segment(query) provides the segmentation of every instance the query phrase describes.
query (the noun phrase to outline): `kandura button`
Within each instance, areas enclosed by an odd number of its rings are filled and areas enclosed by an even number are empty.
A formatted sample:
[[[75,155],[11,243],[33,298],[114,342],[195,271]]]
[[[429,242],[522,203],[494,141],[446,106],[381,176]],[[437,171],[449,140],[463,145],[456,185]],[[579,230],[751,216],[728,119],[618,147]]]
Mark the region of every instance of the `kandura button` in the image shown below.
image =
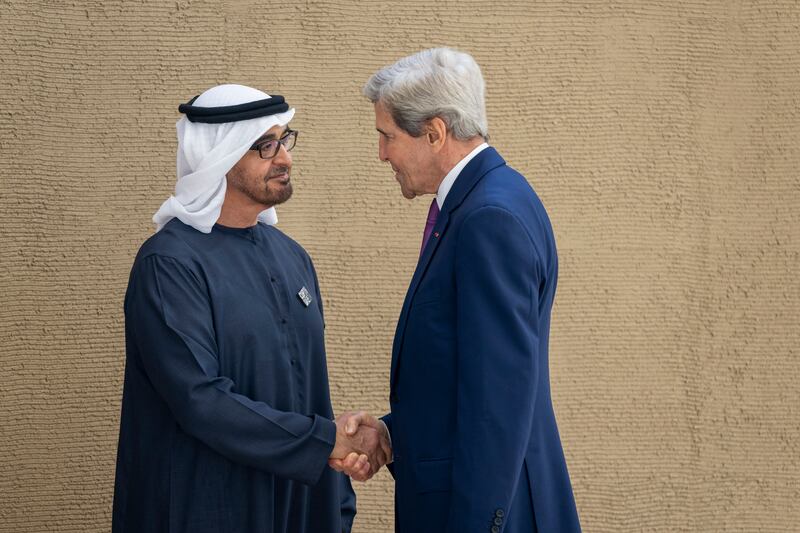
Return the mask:
[[[495,516],[500,518],[504,517],[504,513],[502,509],[497,509],[495,512]]]

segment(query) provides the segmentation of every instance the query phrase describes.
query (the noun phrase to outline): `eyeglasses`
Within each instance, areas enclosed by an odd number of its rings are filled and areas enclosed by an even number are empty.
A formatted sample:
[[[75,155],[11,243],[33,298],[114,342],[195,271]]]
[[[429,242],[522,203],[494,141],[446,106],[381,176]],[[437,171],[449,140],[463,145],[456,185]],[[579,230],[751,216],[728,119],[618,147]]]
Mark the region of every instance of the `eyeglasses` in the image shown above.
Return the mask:
[[[296,144],[297,138],[299,132],[295,130],[287,130],[285,133],[280,139],[276,139],[258,142],[252,145],[248,150],[257,150],[262,159],[270,159],[277,155],[281,145],[283,145],[287,152],[292,150]]]

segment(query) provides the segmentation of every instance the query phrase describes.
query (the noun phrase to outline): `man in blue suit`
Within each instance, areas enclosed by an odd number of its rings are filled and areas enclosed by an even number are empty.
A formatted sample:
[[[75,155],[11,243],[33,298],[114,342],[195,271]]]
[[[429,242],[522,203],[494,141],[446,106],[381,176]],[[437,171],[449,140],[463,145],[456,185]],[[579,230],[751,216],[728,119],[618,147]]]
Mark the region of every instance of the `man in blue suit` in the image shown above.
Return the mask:
[[[573,532],[581,530],[551,401],[548,361],[549,325],[557,278],[557,254],[552,230],[546,211],[525,178],[507,165],[497,151],[486,143],[488,132],[484,100],[484,83],[479,67],[470,55],[441,47],[416,53],[372,75],[363,92],[373,102],[379,139],[379,158],[391,164],[405,198],[435,193],[428,216],[419,259],[402,308],[393,345],[390,391],[391,412],[379,421],[364,413],[350,414],[348,432],[365,423],[390,434],[394,457],[390,469],[396,481],[396,531],[403,533],[488,533]],[[369,476],[355,454],[331,463],[360,480]]]

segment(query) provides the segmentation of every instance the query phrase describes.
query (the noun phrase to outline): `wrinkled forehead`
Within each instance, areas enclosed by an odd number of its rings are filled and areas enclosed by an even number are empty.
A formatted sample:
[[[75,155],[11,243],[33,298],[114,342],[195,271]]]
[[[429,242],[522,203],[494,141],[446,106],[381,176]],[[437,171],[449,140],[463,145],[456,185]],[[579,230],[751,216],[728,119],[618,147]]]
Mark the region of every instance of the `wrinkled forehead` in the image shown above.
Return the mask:
[[[395,129],[397,126],[392,115],[385,105],[380,102],[374,102],[375,119],[375,123],[377,131],[385,132],[391,129]]]

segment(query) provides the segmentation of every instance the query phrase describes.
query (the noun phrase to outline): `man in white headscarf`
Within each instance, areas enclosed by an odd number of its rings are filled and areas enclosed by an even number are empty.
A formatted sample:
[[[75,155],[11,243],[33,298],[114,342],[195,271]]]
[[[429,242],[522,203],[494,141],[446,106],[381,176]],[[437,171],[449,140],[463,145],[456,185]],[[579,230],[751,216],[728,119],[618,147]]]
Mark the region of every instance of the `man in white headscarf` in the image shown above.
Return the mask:
[[[328,459],[359,452],[362,473],[387,460],[390,449],[377,431],[367,427],[355,437],[346,435],[340,421],[333,421],[324,350],[322,305],[315,270],[305,249],[275,228],[275,206],[291,198],[291,154],[298,134],[287,127],[294,114],[282,97],[239,85],[223,85],[211,88],[178,108],[185,115],[178,123],[177,189],[153,217],[158,232],[141,246],[133,266],[125,299],[126,364],[113,510],[113,532],[270,533],[349,533],[355,513],[355,498],[348,479],[328,467]]]

